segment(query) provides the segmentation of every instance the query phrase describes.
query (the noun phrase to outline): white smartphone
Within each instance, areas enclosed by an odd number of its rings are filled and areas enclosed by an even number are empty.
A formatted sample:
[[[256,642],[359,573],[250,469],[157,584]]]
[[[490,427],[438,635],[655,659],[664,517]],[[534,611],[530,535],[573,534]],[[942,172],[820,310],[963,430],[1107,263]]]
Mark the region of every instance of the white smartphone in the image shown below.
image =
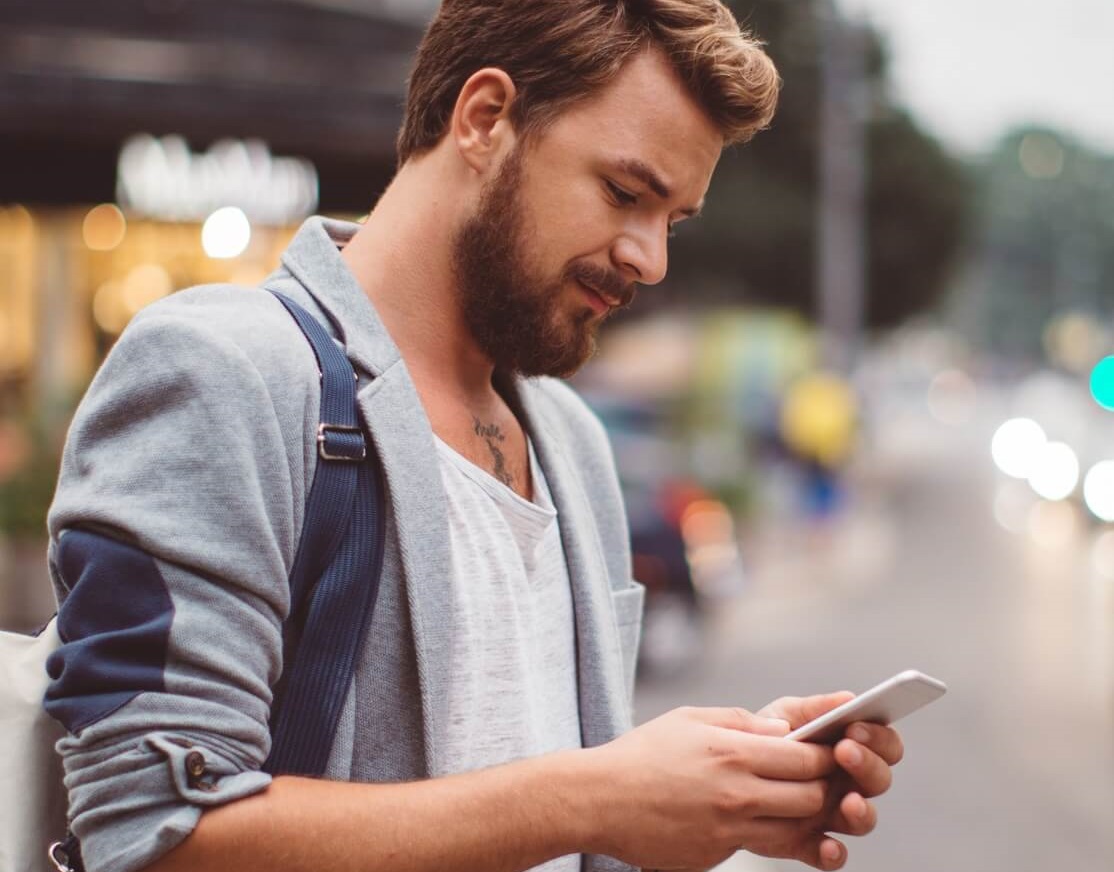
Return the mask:
[[[879,684],[842,705],[789,733],[787,739],[825,744],[833,744],[843,738],[846,729],[853,723],[862,721],[889,725],[944,695],[947,689],[943,682],[914,670],[907,670]]]

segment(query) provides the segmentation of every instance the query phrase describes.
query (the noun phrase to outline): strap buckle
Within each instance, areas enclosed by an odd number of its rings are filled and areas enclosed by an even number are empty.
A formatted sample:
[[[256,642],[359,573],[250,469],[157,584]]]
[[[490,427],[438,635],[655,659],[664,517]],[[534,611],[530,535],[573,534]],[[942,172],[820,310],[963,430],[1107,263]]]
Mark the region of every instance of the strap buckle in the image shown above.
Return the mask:
[[[359,427],[321,423],[318,428],[317,435],[318,452],[322,459],[334,461],[359,462],[366,460],[367,450],[363,431]]]
[[[71,839],[68,839],[64,842],[55,842],[51,844],[48,850],[48,856],[53,866],[59,872],[76,872],[77,868],[73,863],[68,845]]]

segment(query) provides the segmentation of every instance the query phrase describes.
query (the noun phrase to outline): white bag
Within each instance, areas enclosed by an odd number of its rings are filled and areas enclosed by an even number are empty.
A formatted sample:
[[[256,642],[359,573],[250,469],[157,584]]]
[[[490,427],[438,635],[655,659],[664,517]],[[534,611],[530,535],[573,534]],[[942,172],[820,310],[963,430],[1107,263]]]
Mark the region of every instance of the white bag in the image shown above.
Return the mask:
[[[62,643],[57,631],[55,617],[37,637],[0,631],[0,872],[40,872],[54,868],[47,856],[48,846],[66,836],[67,801],[61,760],[54,750],[55,743],[66,734],[64,728],[43,710],[43,699],[49,680],[46,670],[46,660]]]

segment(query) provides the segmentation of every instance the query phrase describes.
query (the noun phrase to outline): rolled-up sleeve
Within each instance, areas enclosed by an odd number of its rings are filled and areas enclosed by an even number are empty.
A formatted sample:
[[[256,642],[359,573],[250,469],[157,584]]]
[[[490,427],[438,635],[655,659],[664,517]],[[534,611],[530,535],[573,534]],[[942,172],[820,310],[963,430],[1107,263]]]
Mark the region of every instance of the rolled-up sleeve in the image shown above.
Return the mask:
[[[126,331],[92,384],[72,424],[50,520],[50,566],[61,601],[58,627],[64,644],[50,659],[46,708],[70,733],[57,746],[64,759],[71,820],[88,872],[130,872],[144,867],[185,839],[206,809],[265,790],[271,778],[260,770],[268,752],[271,690],[282,669],[282,622],[289,609],[287,577],[297,544],[310,456],[303,446],[303,418],[316,412],[311,351],[303,350],[295,327],[276,321],[289,361],[276,349],[262,362],[225,330],[215,329],[206,307],[178,305],[148,310]],[[280,408],[276,409],[275,382],[285,382]]]

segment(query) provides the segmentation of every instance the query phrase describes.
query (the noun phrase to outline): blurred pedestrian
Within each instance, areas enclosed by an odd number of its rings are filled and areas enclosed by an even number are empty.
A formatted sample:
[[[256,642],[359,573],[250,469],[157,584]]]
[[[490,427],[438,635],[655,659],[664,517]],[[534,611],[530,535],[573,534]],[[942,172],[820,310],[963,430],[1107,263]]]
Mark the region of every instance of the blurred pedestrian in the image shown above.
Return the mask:
[[[781,410],[780,432],[785,445],[797,465],[801,480],[801,514],[809,521],[820,524],[837,516],[846,500],[842,474],[851,457],[857,440],[859,415],[857,399],[851,385],[841,376],[824,372],[813,372],[796,379],[787,390]]]
[[[359,380],[359,407],[384,469],[389,499],[385,565],[374,623],[359,658],[324,780],[264,774],[272,689],[282,673],[287,584],[314,467],[319,386],[313,353],[273,295],[227,286],[196,287],[145,310],[120,337],[72,423],[51,520],[51,565],[68,635],[47,704],[73,734],[61,743],[68,775],[72,824],[89,870],[486,870],[710,867],[741,848],[833,869],[843,864],[846,850],[826,832],[866,833],[875,823],[870,797],[886,790],[901,749],[896,732],[875,726],[833,748],[782,741],[783,733],[847,698],[843,694],[779,701],[756,715],[735,708],[678,710],[631,731],[630,705],[642,594],[631,582],[625,520],[607,439],[579,399],[559,381],[590,358],[599,324],[665,275],[670,229],[699,212],[721,150],[767,126],[776,102],[778,75],[760,47],[715,0],[445,0],[419,50],[400,134],[398,174],[362,226],[315,218],[306,222],[265,284],[340,325]]]

